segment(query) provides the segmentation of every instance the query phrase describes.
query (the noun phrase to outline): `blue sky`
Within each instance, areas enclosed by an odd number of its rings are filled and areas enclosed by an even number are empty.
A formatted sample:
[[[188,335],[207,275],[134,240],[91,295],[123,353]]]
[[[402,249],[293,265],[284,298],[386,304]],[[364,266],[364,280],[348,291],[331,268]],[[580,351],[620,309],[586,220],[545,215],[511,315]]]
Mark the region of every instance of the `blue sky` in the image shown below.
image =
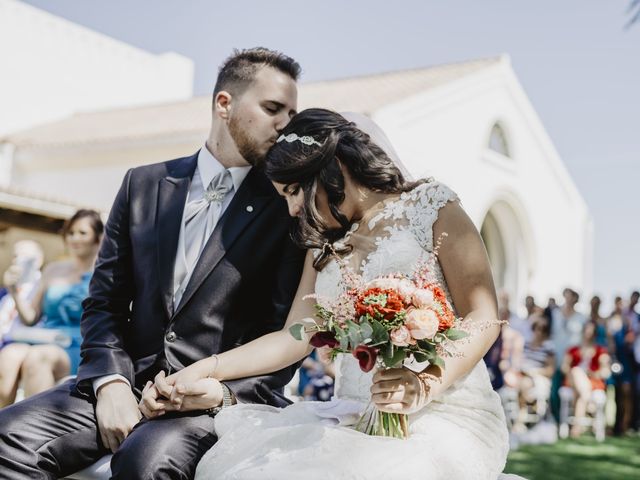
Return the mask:
[[[172,50],[195,60],[195,94],[206,94],[212,89],[218,63],[233,49],[261,45],[285,51],[304,66],[303,82],[431,65],[509,53],[514,69],[590,209],[595,221],[595,291],[606,297],[640,287],[640,24],[625,30],[629,0],[500,0],[361,0],[289,1],[236,0],[225,2],[210,0],[27,0],[33,5],[156,54]]]

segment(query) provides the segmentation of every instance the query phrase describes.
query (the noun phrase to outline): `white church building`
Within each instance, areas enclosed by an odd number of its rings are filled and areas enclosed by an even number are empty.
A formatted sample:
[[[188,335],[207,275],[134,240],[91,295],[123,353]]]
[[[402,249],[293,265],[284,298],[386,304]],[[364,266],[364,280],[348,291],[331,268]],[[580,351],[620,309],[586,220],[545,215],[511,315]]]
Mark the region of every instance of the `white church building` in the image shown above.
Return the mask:
[[[11,68],[13,75],[0,75],[0,209],[0,271],[8,266],[8,246],[17,238],[29,236],[45,243],[48,259],[63,253],[54,228],[78,206],[90,206],[106,213],[127,168],[191,154],[204,144],[210,121],[211,97],[192,97],[193,63],[177,54],[152,55],[14,0],[0,0],[0,63]],[[515,74],[506,55],[500,57],[300,85],[300,109],[314,106],[367,114],[383,128],[413,177],[434,176],[454,189],[485,240],[497,285],[511,294],[512,306],[521,305],[526,294],[533,294],[541,304],[550,296],[558,296],[566,285],[588,294],[592,288],[593,225],[590,213]],[[62,58],[54,58],[58,51],[66,51]],[[14,48],[6,48],[8,37]]]

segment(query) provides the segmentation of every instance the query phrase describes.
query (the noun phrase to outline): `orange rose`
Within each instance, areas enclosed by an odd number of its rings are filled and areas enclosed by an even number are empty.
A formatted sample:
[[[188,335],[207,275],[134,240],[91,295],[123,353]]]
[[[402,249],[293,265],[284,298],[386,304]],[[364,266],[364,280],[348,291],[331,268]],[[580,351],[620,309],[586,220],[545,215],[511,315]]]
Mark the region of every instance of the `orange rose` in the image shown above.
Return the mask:
[[[404,304],[402,298],[394,290],[385,290],[378,288],[370,288],[358,296],[356,303],[356,312],[358,316],[368,314],[372,317],[381,316],[388,320],[393,319],[397,313],[404,309]]]
[[[434,302],[439,305],[442,312],[437,314],[439,322],[438,331],[441,332],[453,327],[455,322],[455,316],[446,297],[444,290],[434,283],[426,283],[424,288],[433,292]]]
[[[446,308],[446,313],[438,315],[439,322],[438,331],[441,332],[453,327],[455,321],[455,317],[453,313],[450,309]]]
[[[443,290],[439,287],[434,285],[433,289],[434,299],[438,302],[444,305],[446,305],[448,302],[446,295]]]

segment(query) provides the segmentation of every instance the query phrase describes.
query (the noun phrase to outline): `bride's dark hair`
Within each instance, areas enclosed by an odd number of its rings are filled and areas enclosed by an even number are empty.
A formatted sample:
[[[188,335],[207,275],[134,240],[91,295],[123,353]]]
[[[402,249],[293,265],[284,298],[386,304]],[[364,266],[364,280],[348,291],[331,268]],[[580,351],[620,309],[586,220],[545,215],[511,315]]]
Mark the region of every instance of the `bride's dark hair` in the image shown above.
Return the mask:
[[[373,191],[383,193],[402,193],[410,190],[423,181],[411,182],[406,180],[400,170],[383,150],[374,143],[366,133],[337,113],[326,109],[312,108],[296,114],[282,132],[284,136],[295,134],[299,137],[308,136],[320,144],[308,144],[298,140],[290,142],[283,140],[275,144],[268,152],[265,162],[265,173],[270,180],[287,186],[297,184],[302,189],[304,196],[303,208],[292,231],[293,240],[302,248],[320,248],[321,252],[314,262],[314,268],[321,270],[328,261],[332,252],[327,246],[344,236],[351,226],[350,220],[339,209],[345,198],[344,190],[345,180],[340,168],[341,163],[355,182]],[[330,211],[342,227],[330,228],[321,218],[314,202],[319,185],[326,191]],[[334,251],[339,254],[349,253],[352,248],[348,245],[341,246],[333,245]]]

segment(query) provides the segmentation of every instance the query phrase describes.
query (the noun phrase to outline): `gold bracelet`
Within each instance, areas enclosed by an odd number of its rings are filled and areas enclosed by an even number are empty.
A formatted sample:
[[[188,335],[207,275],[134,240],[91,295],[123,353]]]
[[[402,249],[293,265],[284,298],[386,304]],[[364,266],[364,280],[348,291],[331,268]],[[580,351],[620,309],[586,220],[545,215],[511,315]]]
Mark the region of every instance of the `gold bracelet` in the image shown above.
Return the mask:
[[[413,372],[418,378],[420,382],[420,399],[422,403],[422,406],[426,405],[431,402],[432,398],[431,389],[431,382],[434,381],[438,382],[441,381],[438,377],[428,372],[423,371],[421,372]]]

